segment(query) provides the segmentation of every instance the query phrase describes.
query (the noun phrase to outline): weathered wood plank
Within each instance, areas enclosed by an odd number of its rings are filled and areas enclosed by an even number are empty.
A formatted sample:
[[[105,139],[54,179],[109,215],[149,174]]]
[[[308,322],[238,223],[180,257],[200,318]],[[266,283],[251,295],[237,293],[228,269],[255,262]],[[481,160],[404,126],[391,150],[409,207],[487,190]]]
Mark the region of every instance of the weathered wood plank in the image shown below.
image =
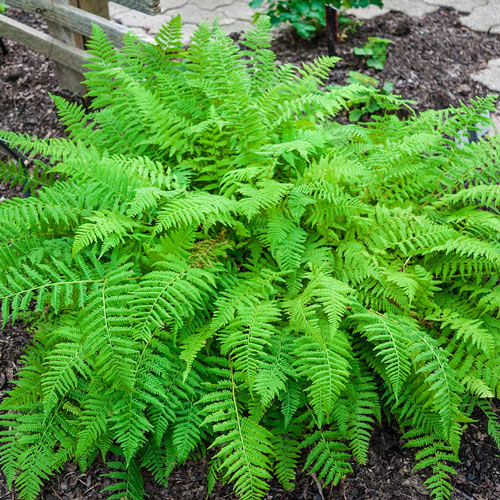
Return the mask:
[[[64,64],[78,71],[83,71],[83,66],[88,60],[88,54],[84,51],[76,47],[68,45],[52,36],[39,31],[6,16],[0,14],[0,36],[4,36],[20,43],[38,52]]]
[[[88,7],[80,0],[81,9],[73,6],[62,3],[56,0],[9,0],[10,6],[19,8],[27,12],[35,12],[39,13],[47,20],[89,37],[92,33],[92,24],[99,26],[108,36],[111,41],[117,46],[121,46],[124,34],[128,31],[127,27],[111,21],[93,13],[82,9]],[[101,12],[106,15],[106,10]],[[109,15],[109,9],[107,13]]]
[[[112,0],[116,3],[147,14],[154,15],[160,13],[160,5],[159,0]]]
[[[56,61],[56,71],[60,86],[76,95],[84,95],[86,92],[85,86],[81,83],[84,79],[83,74],[66,65]],[[84,48],[84,40],[82,35],[74,32],[62,25],[47,19],[48,33],[66,44],[71,45],[83,50]],[[78,7],[78,0],[60,0],[69,6]]]
[[[77,0],[79,8],[92,13],[108,20],[110,19],[109,8],[109,0]]]

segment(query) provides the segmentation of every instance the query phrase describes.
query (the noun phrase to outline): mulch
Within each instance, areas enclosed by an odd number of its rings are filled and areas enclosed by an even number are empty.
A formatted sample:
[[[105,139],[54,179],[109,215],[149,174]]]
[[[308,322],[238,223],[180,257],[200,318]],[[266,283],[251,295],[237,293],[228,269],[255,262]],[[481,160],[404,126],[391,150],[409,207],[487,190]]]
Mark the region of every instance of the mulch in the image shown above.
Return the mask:
[[[368,21],[345,41],[337,46],[337,55],[343,58],[332,73],[331,83],[344,84],[349,70],[359,71],[394,84],[395,93],[416,101],[415,109],[442,108],[488,94],[489,90],[469,77],[473,72],[485,67],[489,58],[500,57],[500,36],[476,33],[461,26],[456,11],[442,9],[418,20],[394,13]],[[294,491],[288,493],[273,483],[266,500],[422,500],[430,498],[424,486],[426,471],[413,472],[413,451],[404,448],[398,431],[385,421],[373,434],[367,466],[354,466],[354,473],[335,487],[321,487],[314,477],[299,473]],[[58,137],[64,134],[48,92],[71,98],[57,83],[54,64],[50,60],[6,39],[9,55],[0,58],[0,128],[45,137]],[[470,425],[464,437],[460,456],[462,463],[456,467],[458,473],[453,479],[455,490],[452,500],[500,500],[500,464],[499,451],[487,433],[487,423],[478,413],[476,422]],[[107,469],[98,461],[84,474],[71,462],[46,484],[40,497],[44,500],[100,500],[107,497],[99,491],[110,482],[101,476]],[[173,472],[167,489],[161,488],[146,474],[145,483],[149,498],[163,500],[202,499],[206,494],[206,459],[186,464]],[[20,357],[31,336],[22,324],[17,323],[0,331],[0,400],[22,363]],[[325,37],[306,42],[289,32],[282,32],[273,45],[279,61],[299,63],[327,53]],[[367,68],[362,58],[352,53],[352,47],[363,46],[368,36],[390,37],[394,42],[389,46],[387,62],[383,72]],[[209,499],[234,499],[230,486],[218,484]],[[18,19],[37,27],[45,27],[36,16],[14,12]],[[4,478],[0,474],[0,500],[17,499],[16,495],[8,491]],[[7,185],[0,183],[0,200],[20,194]]]
[[[393,82],[395,93],[415,102],[414,109],[419,111],[455,106],[462,102],[468,103],[473,97],[486,95],[492,92],[485,86],[471,79],[473,73],[486,67],[488,60],[500,57],[500,36],[474,32],[460,24],[458,11],[443,8],[419,19],[414,19],[400,13],[391,13],[364,22],[354,34],[348,34],[345,41],[336,44],[336,56],[340,57],[328,83],[337,84],[348,84],[347,76],[350,70],[366,74],[378,79],[381,86],[385,82]],[[300,63],[328,53],[326,37],[321,36],[311,41],[302,40],[290,31],[283,31],[272,44],[280,62]],[[367,66],[364,58],[353,53],[353,47],[363,47],[370,37],[388,38],[393,41],[388,46],[385,68],[380,71]]]

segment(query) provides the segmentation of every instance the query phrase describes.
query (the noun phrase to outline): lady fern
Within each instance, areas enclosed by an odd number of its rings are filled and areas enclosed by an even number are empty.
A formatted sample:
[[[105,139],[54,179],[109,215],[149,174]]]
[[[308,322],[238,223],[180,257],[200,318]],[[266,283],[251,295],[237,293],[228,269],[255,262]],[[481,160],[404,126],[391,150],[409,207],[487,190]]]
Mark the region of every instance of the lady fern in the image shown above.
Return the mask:
[[[200,25],[188,50],[182,48],[178,17],[161,29],[156,45],[141,43],[130,33],[118,53],[97,28],[89,46],[93,55],[86,76],[92,102],[89,110],[54,97],[69,139],[37,139],[3,131],[0,137],[25,153],[41,157],[31,180],[8,163],[0,167],[0,177],[37,190],[34,196],[0,204],[0,296],[3,325],[19,317],[33,323],[35,334],[14,388],[2,404],[0,466],[23,500],[36,499],[44,480],[72,459],[84,470],[101,454],[108,463],[113,484],[105,489],[112,498],[142,499],[145,495],[140,472],[145,467],[164,486],[173,468],[213,447],[209,484],[217,477],[232,482],[236,493],[249,500],[262,498],[273,475],[290,490],[303,450],[306,468],[324,482],[335,484],[352,470],[352,460],[365,464],[372,428],[383,412],[399,424],[410,447],[417,447],[418,468],[430,468],[429,488],[436,499],[450,498],[452,463],[457,460],[461,436],[476,405],[489,420],[489,431],[498,442],[500,425],[488,402],[499,394],[500,310],[500,253],[497,176],[500,147],[498,136],[460,149],[452,139],[492,108],[494,98],[476,99],[469,107],[424,113],[402,121],[392,114],[363,125],[341,125],[332,118],[369,90],[356,86],[323,88],[336,59],[324,57],[300,68],[276,65],[270,45],[269,21],[262,17],[239,49],[217,26]]]

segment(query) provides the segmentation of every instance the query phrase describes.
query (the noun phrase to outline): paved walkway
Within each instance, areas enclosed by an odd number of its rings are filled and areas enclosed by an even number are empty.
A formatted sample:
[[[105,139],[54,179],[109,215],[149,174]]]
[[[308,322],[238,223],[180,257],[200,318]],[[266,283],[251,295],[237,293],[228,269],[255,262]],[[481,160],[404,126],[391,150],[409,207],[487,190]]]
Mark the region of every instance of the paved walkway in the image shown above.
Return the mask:
[[[146,15],[110,1],[110,15],[112,19],[129,27],[146,38],[154,35],[165,22],[180,13],[183,21],[184,38],[187,43],[198,24],[205,20],[212,21],[218,18],[219,25],[228,33],[246,30],[251,26],[252,17],[256,11],[248,5],[250,0],[160,0],[160,14],[154,16]]]
[[[160,0],[161,12],[158,16],[149,16],[114,3],[110,3],[111,18],[131,28],[146,38],[152,37],[164,23],[174,16],[180,13],[183,19],[185,40],[187,41],[198,24],[202,21],[207,20],[212,21],[218,18],[219,25],[228,32],[242,31],[250,27],[255,10],[249,7],[248,0]],[[500,34],[500,0],[384,0],[384,9],[372,6],[363,9],[354,9],[350,12],[362,20],[382,15],[390,11],[402,12],[413,17],[420,17],[436,10],[440,7],[453,7],[462,14],[460,19],[464,26],[476,31]],[[500,53],[498,58],[490,61],[487,68],[473,75],[474,79],[482,83],[495,92],[500,92]]]

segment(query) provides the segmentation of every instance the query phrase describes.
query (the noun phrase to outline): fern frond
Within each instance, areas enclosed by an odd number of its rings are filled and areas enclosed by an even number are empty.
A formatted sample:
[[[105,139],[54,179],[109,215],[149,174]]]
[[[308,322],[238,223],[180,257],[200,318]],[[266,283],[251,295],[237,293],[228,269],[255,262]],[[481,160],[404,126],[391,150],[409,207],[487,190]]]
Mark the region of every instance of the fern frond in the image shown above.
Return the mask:
[[[76,320],[77,324],[81,325],[83,347],[86,358],[93,358],[94,371],[118,389],[124,388],[133,389],[135,378],[134,369],[135,363],[133,357],[138,352],[138,346],[132,337],[131,327],[131,312],[128,307],[131,296],[127,295],[135,288],[134,283],[130,281],[133,276],[131,265],[125,265],[119,270],[113,270],[101,282],[95,291],[88,298],[88,302]],[[126,310],[127,314],[121,314]]]
[[[486,415],[488,422],[488,432],[495,442],[500,449],[500,422],[498,417],[491,407],[489,403],[485,401],[478,401],[478,405],[482,411]]]
[[[297,339],[295,351],[296,359],[294,366],[299,375],[307,378],[310,382],[307,393],[319,424],[321,425],[325,417],[330,415],[335,406],[337,400],[345,386],[349,377],[349,366],[350,354],[347,340],[343,332],[338,330],[333,337],[326,340],[315,341],[306,337]]]
[[[96,211],[91,215],[86,218],[87,222],[78,227],[76,231],[72,252],[73,256],[91,244],[98,242],[103,242],[101,254],[110,248],[116,246],[119,242],[123,242],[123,237],[138,227],[137,223],[128,217],[118,213]]]
[[[239,406],[236,397],[236,388],[233,381],[221,381],[219,388],[216,392],[209,394],[201,400],[206,403],[204,411],[208,414],[204,421],[204,425],[213,424],[214,431],[217,435],[211,446],[221,446],[215,457],[220,459],[220,466],[225,472],[226,477],[234,483],[235,492],[245,500],[250,500],[263,498],[268,487],[266,480],[271,479],[270,468],[270,457],[272,452],[271,433],[263,427],[240,414]]]
[[[435,410],[439,413],[446,438],[450,437],[454,423],[459,411],[460,400],[464,390],[453,371],[450,367],[445,353],[432,338],[423,332],[416,330],[418,337],[418,341],[413,344],[410,348],[414,357],[413,361],[418,373],[424,376],[425,382],[429,385],[429,389],[434,393],[434,404]]]
[[[276,461],[274,467],[276,477],[283,488],[287,490],[291,490],[295,487],[294,483],[296,476],[296,470],[299,458],[300,458],[300,443],[292,437],[284,434],[280,434],[274,438],[273,444],[274,452],[276,456]]]
[[[348,319],[354,322],[356,331],[365,336],[374,346],[375,355],[380,358],[389,379],[392,389],[396,396],[400,393],[403,385],[410,372],[411,367],[410,346],[408,336],[408,326],[400,322],[395,318],[369,311],[352,314]]]
[[[214,275],[202,269],[191,267],[188,262],[172,256],[164,260],[156,263],[157,270],[151,272],[145,275],[133,292],[131,298],[131,314],[136,327],[134,333],[137,339],[146,340],[157,328],[162,328],[166,325],[180,328],[186,320],[193,316],[198,308],[203,305],[204,301],[214,286]]]
[[[106,500],[119,500],[123,499],[130,500],[144,500],[145,496],[144,488],[139,466],[137,461],[133,460],[126,466],[122,461],[108,461],[107,465],[114,470],[103,475],[117,481],[112,484],[102,489],[101,493],[112,493]],[[115,452],[119,450],[114,449]]]
[[[42,376],[42,384],[44,396],[43,402],[45,411],[48,412],[53,409],[66,393],[77,386],[79,376],[85,379],[89,379],[91,375],[90,367],[85,363],[84,354],[82,346],[74,342],[66,342],[64,343],[59,343],[47,358],[47,362],[48,368]]]
[[[187,407],[177,413],[177,420],[173,430],[172,439],[175,448],[179,463],[184,463],[192,451],[200,444],[202,436],[201,429],[202,420],[198,408],[194,405],[193,401],[190,401]]]
[[[280,311],[275,302],[263,302],[253,307],[241,307],[234,320],[223,330],[219,334],[221,341],[221,351],[224,355],[229,354],[233,361],[235,369],[244,373],[251,391],[254,385],[256,375],[263,366],[263,353],[269,352],[273,338],[277,333],[276,324],[280,317]]]
[[[459,462],[456,454],[451,447],[437,438],[433,435],[421,435],[420,428],[406,433],[403,437],[410,440],[405,446],[423,448],[416,455],[417,464],[414,468],[415,471],[428,467],[432,467],[432,475],[424,482],[434,500],[447,500],[450,498],[453,488],[449,480],[450,474],[456,474],[455,470],[445,462]]]
[[[132,393],[122,395],[122,399],[116,402],[112,409],[112,415],[110,419],[110,428],[113,432],[116,440],[123,451],[126,466],[130,472],[133,457],[146,441],[147,432],[152,430],[153,427],[144,414],[145,404],[136,399]]]
[[[198,193],[186,193],[185,196],[168,200],[161,208],[158,214],[155,232],[160,233],[175,227],[196,226],[200,224],[209,225],[215,223],[215,221],[228,225],[232,219],[231,215],[236,209],[236,203],[221,196],[217,196],[202,192]]]
[[[182,23],[180,14],[174,17],[173,17],[165,24],[161,27],[156,36],[155,39],[156,44],[161,48],[167,58],[177,57],[182,48]]]
[[[330,483],[337,485],[339,481],[353,470],[349,462],[351,457],[346,446],[341,440],[341,434],[335,431],[318,429],[309,435],[301,444],[301,448],[312,446],[313,447],[307,458],[304,467],[304,471],[310,467],[310,473],[315,473],[324,486]]]

